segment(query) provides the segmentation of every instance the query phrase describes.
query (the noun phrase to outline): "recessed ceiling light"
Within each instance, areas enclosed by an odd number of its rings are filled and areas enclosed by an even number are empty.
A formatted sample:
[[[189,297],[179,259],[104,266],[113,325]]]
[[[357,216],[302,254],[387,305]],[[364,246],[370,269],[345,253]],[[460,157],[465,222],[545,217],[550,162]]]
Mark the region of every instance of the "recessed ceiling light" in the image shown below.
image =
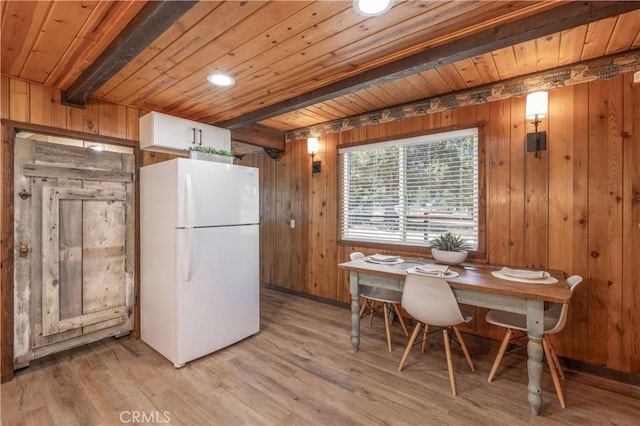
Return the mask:
[[[223,87],[227,87],[232,86],[235,84],[235,80],[231,77],[227,75],[218,73],[216,74],[211,74],[207,76],[207,80],[211,83],[217,86]]]
[[[393,0],[354,0],[353,6],[357,13],[363,16],[369,17],[374,16],[378,16],[383,14],[390,10],[393,5]]]

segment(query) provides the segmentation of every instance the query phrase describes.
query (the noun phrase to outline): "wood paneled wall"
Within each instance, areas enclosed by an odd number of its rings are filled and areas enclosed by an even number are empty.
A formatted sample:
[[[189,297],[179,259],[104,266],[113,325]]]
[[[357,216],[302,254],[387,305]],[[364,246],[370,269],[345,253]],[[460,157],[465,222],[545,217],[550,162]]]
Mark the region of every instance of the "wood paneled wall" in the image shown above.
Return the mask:
[[[640,154],[640,85],[633,85],[631,74],[551,91],[549,116],[543,120],[540,129],[548,131],[548,148],[538,160],[524,150],[525,133],[534,127],[524,119],[524,98],[516,98],[327,135],[321,138],[321,151],[315,158],[322,160],[322,172],[311,177],[311,160],[304,141],[289,143],[280,162],[263,155],[246,155],[241,163],[261,168],[261,280],[266,283],[342,302],[349,301],[347,277],[335,266],[355,250],[371,253],[383,250],[373,247],[338,244],[337,150],[339,145],[454,126],[468,126],[484,121],[485,147],[486,228],[485,235],[487,260],[492,263],[551,268],[582,275],[586,280],[572,299],[567,326],[555,343],[561,356],[625,372],[640,374]],[[90,102],[86,110],[62,106],[57,91],[2,76],[0,83],[1,117],[11,120],[138,141],[138,110],[110,103]],[[502,332],[485,324],[483,309],[476,309],[476,319],[470,329],[477,334],[498,338]],[[146,153],[138,160],[143,164],[164,160],[156,155]],[[406,251],[405,255],[418,255],[419,251]],[[7,214],[6,200],[1,215]],[[295,220],[295,229],[290,226],[291,219]]]
[[[89,99],[85,109],[65,106],[61,104],[61,95],[59,90],[8,77],[3,75],[0,80],[1,118],[19,122],[47,126],[60,129],[83,132],[103,136],[138,141],[138,120],[143,111],[133,108],[106,102]]]
[[[466,108],[355,129],[321,137],[321,151],[315,158],[322,160],[322,172],[311,177],[311,159],[302,140],[288,144],[280,162],[263,155],[245,156],[241,163],[261,168],[261,280],[269,284],[342,302],[349,302],[347,275],[337,270],[337,263],[348,260],[349,252],[356,250],[371,253],[384,251],[377,247],[345,245],[338,242],[337,148],[342,144],[372,140],[453,126],[466,126],[484,122],[485,194],[486,206],[485,248],[487,261],[491,263],[556,269],[585,277],[585,283],[578,288],[571,302],[567,327],[554,341],[560,355],[591,364],[633,374],[640,374],[640,181],[640,85],[633,85],[631,73],[609,80],[601,80],[551,91],[549,95],[549,113],[539,128],[548,132],[548,150],[542,152],[540,158],[525,152],[525,133],[533,131],[533,125],[524,119],[524,96]],[[504,331],[487,325],[484,320],[485,310],[478,308],[470,332],[499,339]],[[407,251],[402,254],[415,255],[420,251]],[[295,220],[295,229],[290,226],[291,218]]]

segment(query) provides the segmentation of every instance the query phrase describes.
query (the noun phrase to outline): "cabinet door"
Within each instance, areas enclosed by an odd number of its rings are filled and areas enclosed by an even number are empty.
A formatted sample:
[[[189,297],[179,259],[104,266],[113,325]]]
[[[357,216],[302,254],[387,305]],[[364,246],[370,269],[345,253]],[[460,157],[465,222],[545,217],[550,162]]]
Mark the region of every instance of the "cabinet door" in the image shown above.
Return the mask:
[[[124,286],[117,285],[125,275],[126,204],[127,196],[123,189],[74,188],[51,186],[42,188],[42,288],[42,336],[48,336],[112,320],[123,324],[127,319],[127,307],[125,303]],[[76,277],[80,283],[78,291],[79,300],[64,297],[73,275],[67,273],[75,264],[82,263],[81,272]],[[68,244],[71,235],[80,235],[79,244]],[[79,309],[71,314],[65,315],[65,310]],[[62,302],[77,306],[61,306]]]
[[[169,146],[176,144],[180,150],[186,150],[191,146],[198,145],[202,137],[201,133],[194,123],[189,121],[173,117],[169,117],[169,119],[158,119],[158,131],[156,134],[156,139]]]
[[[231,149],[231,139],[229,130],[219,128],[212,126],[204,126],[198,125],[198,131],[202,130],[202,132],[197,135],[202,137],[201,141],[203,145],[209,146],[216,149],[230,151]]]

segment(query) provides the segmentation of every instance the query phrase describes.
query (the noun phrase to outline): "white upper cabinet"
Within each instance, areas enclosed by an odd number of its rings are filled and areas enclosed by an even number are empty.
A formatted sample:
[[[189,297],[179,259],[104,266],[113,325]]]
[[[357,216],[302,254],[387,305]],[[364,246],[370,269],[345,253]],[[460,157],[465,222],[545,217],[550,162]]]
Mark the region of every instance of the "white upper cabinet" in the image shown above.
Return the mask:
[[[216,127],[156,112],[150,112],[140,118],[140,148],[144,150],[163,152],[186,155],[189,147],[195,145],[205,145],[220,150],[231,151],[231,134],[229,130]]]

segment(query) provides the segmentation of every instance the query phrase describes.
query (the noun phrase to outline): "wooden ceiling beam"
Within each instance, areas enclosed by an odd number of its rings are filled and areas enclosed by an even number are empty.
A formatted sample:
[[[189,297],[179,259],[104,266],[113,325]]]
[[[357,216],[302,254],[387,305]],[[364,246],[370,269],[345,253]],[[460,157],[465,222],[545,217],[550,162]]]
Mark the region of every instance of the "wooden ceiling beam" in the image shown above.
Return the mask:
[[[142,51],[198,2],[194,1],[149,1],[103,52],[62,94],[62,103],[69,106],[84,107],[89,96],[123,68],[137,55]]]
[[[640,1],[582,1],[563,4],[555,8],[483,31],[415,54],[327,85],[317,89],[214,125],[232,129],[242,127],[337,97],[432,69],[534,39],[635,10],[640,8]]]
[[[285,151],[285,137],[284,132],[262,125],[257,124],[231,130],[231,137],[232,141],[240,142],[269,149],[273,149],[281,151]]]

